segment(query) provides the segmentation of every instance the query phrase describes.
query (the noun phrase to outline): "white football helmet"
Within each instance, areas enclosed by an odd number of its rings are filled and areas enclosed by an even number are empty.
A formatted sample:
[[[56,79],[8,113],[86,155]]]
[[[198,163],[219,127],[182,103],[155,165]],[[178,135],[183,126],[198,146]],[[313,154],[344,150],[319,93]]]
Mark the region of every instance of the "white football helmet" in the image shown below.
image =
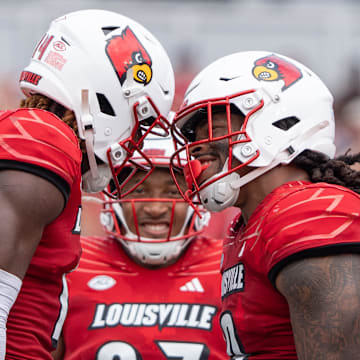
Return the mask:
[[[207,143],[226,139],[229,145],[227,159],[221,171],[200,184],[196,181],[207,164],[198,160],[189,161],[185,168],[185,173],[190,191],[182,195],[188,199],[198,194],[204,206],[211,211],[220,211],[235,204],[239,195],[240,187],[280,164],[288,164],[305,149],[321,152],[332,158],[335,154],[334,131],[333,97],[322,81],[309,69],[293,59],[267,51],[250,51],[236,53],[219,59],[200,72],[194,79],[186,91],[183,105],[176,115],[172,127],[172,133],[177,144],[177,149],[174,156],[178,156],[185,151],[189,160],[192,150]],[[216,138],[209,130],[207,139],[195,139],[195,129],[201,118],[207,117],[208,129],[212,129],[212,113],[220,110],[227,115],[228,135]],[[231,117],[233,113],[240,114],[244,119],[239,131],[231,130]],[[254,168],[241,178],[237,171],[245,166]],[[172,161],[171,169],[176,168],[176,162]],[[242,164],[235,166],[234,159]]]
[[[75,113],[80,138],[85,140],[91,172],[82,178],[84,191],[97,192],[106,187],[115,168],[125,163],[135,150],[140,150],[143,139],[150,132],[164,136],[168,134],[168,122],[166,118],[172,105],[174,93],[174,74],[168,55],[157,39],[146,29],[132,19],[113,12],[102,10],[82,10],[59,17],[51,23],[50,27],[37,46],[28,65],[23,71],[20,78],[20,87],[25,95],[42,94]],[[106,164],[97,166],[94,154]]]
[[[194,237],[201,234],[202,230],[207,226],[210,219],[210,213],[204,210],[201,206],[195,208],[188,206],[184,222],[181,229],[177,235],[171,236],[172,228],[174,220],[174,213],[176,204],[186,202],[180,197],[170,198],[123,198],[119,200],[110,199],[104,196],[103,209],[100,215],[100,220],[106,232],[120,241],[130,254],[134,258],[139,262],[146,265],[153,265],[157,266],[166,264],[178,258],[182,252]],[[122,205],[126,202],[132,203],[134,210],[136,202],[166,202],[170,204],[171,214],[169,224],[168,234],[166,238],[150,238],[141,236],[139,232],[137,213],[133,210],[136,233],[132,232],[129,228],[123,212]],[[174,150],[173,140],[170,137],[166,138],[154,137],[144,141],[143,153],[148,156],[155,167],[160,167],[169,168],[170,160]],[[133,160],[141,162],[143,158],[134,154]],[[133,162],[129,162],[126,166],[137,169]]]

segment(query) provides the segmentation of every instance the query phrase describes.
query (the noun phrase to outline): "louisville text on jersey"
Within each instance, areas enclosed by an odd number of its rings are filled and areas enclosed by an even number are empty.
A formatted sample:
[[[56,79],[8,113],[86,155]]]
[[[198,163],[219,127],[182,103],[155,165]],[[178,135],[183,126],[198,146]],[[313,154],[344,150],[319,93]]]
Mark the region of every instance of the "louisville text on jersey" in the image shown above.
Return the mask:
[[[244,287],[244,276],[245,274],[244,269],[244,265],[241,263],[239,263],[227,269],[223,272],[222,278],[221,289],[221,297],[223,298],[235,292],[242,291],[243,291]]]
[[[173,303],[119,303],[114,303],[109,305],[103,304],[97,304],[92,322],[89,329],[97,329],[107,327],[123,326],[130,327],[149,327],[158,326],[160,330],[165,327],[177,327],[196,328],[206,330],[211,330],[214,317],[217,311],[217,307],[209,305],[199,304]]]

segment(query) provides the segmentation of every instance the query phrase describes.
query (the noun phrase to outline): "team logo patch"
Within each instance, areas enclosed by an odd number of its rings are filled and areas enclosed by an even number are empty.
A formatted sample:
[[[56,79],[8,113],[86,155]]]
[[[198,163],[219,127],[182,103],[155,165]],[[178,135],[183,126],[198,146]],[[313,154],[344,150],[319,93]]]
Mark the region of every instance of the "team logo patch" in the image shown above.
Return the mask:
[[[284,91],[289,87],[302,78],[302,73],[298,67],[284,59],[277,56],[273,54],[262,58],[255,61],[254,66],[252,70],[253,75],[257,80],[268,81],[278,81],[283,80],[284,84],[281,90]]]
[[[132,68],[134,80],[139,83],[146,85],[152,80],[152,61],[146,50],[129,27],[126,27],[120,35],[114,36],[107,41],[106,49],[106,53],[109,58],[122,85],[126,79],[128,69]]]
[[[116,284],[116,280],[109,276],[105,275],[98,275],[93,278],[87,283],[90,288],[96,290],[101,291],[106,290],[111,288]]]

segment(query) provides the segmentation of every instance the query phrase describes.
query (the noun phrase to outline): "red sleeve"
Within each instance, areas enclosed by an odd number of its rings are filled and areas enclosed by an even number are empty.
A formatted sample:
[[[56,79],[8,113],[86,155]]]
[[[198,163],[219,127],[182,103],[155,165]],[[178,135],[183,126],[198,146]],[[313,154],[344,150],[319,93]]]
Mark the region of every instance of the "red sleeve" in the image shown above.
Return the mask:
[[[321,185],[320,184],[299,190],[282,199],[273,205],[267,216],[263,230],[265,266],[271,280],[275,281],[276,276],[283,267],[290,262],[301,258],[315,256],[326,256],[332,254],[348,252],[360,252],[360,196],[344,187]]]
[[[71,189],[71,186],[79,174],[81,159],[81,153],[76,135],[68,126],[52,113],[43,110],[35,109],[18,109],[16,110],[0,113],[0,169],[13,169],[31,172],[44,177],[48,180],[54,182],[56,186],[65,186]]]

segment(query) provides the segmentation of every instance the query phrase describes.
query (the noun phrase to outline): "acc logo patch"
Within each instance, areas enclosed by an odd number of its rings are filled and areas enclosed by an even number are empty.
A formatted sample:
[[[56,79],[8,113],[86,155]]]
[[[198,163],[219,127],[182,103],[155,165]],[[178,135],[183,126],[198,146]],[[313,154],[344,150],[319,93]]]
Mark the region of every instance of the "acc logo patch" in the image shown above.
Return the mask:
[[[283,91],[292,85],[297,81],[303,77],[302,72],[294,64],[287,61],[273,54],[262,58],[255,61],[252,71],[253,76],[258,80],[267,81],[277,81],[284,80],[284,85],[281,90]]]
[[[111,62],[122,86],[126,78],[127,70],[131,68],[133,69],[133,77],[136,82],[146,85],[152,80],[152,61],[149,55],[131,29],[127,26],[120,35],[117,35],[108,40],[105,51]]]
[[[116,280],[109,276],[105,275],[98,275],[88,281],[87,285],[92,289],[101,291],[104,290],[110,289],[112,287],[116,284]]]

